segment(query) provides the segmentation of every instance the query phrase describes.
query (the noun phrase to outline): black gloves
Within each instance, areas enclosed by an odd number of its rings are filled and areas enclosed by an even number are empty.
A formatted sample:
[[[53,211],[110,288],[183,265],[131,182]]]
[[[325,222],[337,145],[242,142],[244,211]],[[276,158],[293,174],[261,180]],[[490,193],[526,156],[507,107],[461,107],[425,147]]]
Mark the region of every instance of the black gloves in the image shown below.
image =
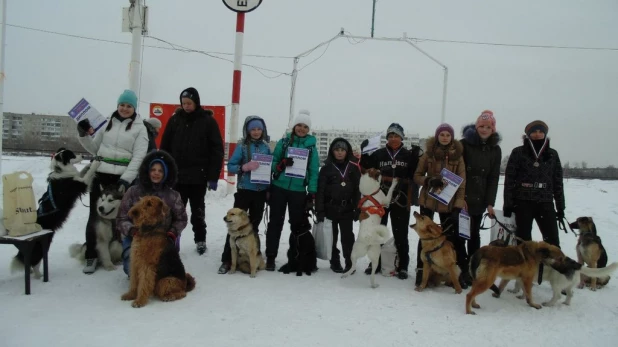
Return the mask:
[[[441,176],[432,176],[426,178],[424,184],[427,187],[433,188],[440,189],[444,187],[444,182]]]
[[[315,205],[314,202],[315,198],[315,194],[314,193],[310,193],[308,194],[307,194],[305,202],[305,211],[309,211],[313,210]]]
[[[369,141],[366,139],[361,143],[360,147],[361,151],[362,152],[364,148],[368,145]]]
[[[287,157],[289,158],[284,158],[280,161],[276,167],[276,170],[280,172],[284,171],[286,168],[287,167],[291,166],[295,163],[294,162],[293,158]]]
[[[87,135],[92,127],[88,119],[84,119],[80,121],[77,124],[78,135],[81,137],[83,137]]]
[[[557,218],[560,219],[564,219],[565,217],[564,210],[558,210],[557,213]]]
[[[361,209],[359,208],[358,208],[354,210],[353,220],[356,221],[358,221],[361,213]]]
[[[128,182],[122,179],[119,179],[118,182],[118,186],[124,188],[124,192],[126,192],[129,188],[131,184]]]

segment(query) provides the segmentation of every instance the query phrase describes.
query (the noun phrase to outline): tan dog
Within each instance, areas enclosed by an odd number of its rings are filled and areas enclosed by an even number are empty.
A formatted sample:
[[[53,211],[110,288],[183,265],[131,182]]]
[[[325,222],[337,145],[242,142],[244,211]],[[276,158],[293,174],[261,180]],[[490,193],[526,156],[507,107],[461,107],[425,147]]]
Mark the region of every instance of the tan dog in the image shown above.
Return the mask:
[[[503,247],[486,245],[477,250],[470,260],[470,272],[473,279],[472,287],[466,297],[466,314],[475,314],[471,308],[481,308],[474,299],[493,285],[498,276],[505,280],[518,279],[522,282],[527,304],[539,310],[542,306],[534,302],[531,293],[532,284],[540,263],[543,262],[548,265],[565,260],[565,256],[559,248],[545,242],[525,241],[517,246],[509,246]],[[508,281],[501,281],[500,293],[503,289]]]
[[[575,222],[570,224],[571,229],[579,229],[579,236],[576,248],[578,263],[582,264],[586,264],[591,268],[603,268],[607,266],[608,259],[606,251],[603,246],[600,238],[597,234],[596,227],[591,217],[579,217]],[[592,278],[582,274],[578,288],[583,288],[585,284],[590,284],[590,290],[594,291],[599,287],[606,285],[609,281],[610,277],[606,276],[600,278],[592,277]]]
[[[227,223],[228,233],[230,237],[231,257],[231,265],[229,273],[234,274],[237,268],[244,273],[249,273],[251,278],[255,278],[257,271],[265,269],[265,262],[259,247],[259,241],[258,236],[253,230],[251,222],[246,211],[238,208],[231,208],[223,219]]]
[[[190,274],[186,272],[173,243],[168,240],[165,224],[166,219],[169,214],[169,208],[159,197],[148,196],[143,198],[130,209],[128,213],[134,225],[137,230],[133,237],[130,258],[130,290],[122,296],[121,300],[134,300],[132,306],[136,308],[142,307],[147,304],[151,295],[156,295],[161,301],[172,301],[184,298],[187,292],[193,290],[195,286],[195,280]]]
[[[453,285],[457,294],[461,293],[462,289],[458,280],[459,275],[461,271],[456,264],[456,254],[453,244],[446,240],[446,236],[440,226],[427,216],[423,216],[415,211],[413,215],[416,220],[416,224],[409,226],[416,231],[420,238],[422,247],[421,254],[421,258],[423,261],[423,275],[421,284],[414,289],[420,293],[427,287],[429,280],[436,285],[445,281],[447,285]]]

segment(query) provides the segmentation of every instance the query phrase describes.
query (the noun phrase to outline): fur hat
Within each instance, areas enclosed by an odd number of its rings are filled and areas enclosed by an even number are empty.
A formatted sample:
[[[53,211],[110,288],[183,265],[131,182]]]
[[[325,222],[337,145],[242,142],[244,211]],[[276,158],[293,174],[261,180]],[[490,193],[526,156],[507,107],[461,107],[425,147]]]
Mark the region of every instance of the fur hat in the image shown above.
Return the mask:
[[[307,110],[305,110],[304,109],[299,111],[298,115],[294,118],[292,123],[290,125],[290,130],[293,131],[295,126],[299,124],[304,124],[311,128],[311,123],[310,112]]]
[[[531,133],[535,132],[537,130],[541,130],[539,131],[543,132],[546,136],[548,132],[548,127],[546,123],[540,120],[536,120],[526,125],[525,130],[525,135],[529,137]]]
[[[157,130],[161,128],[162,126],[162,125],[161,121],[157,118],[151,118],[153,117],[145,119],[144,118],[144,122],[146,122],[150,124],[153,128]]]
[[[400,124],[396,123],[392,123],[388,128],[386,132],[386,134],[387,138],[389,134],[394,133],[399,136],[402,140],[405,138],[404,131],[403,127]]]
[[[481,114],[477,119],[475,126],[475,128],[478,128],[482,126],[487,125],[491,127],[492,131],[492,133],[496,133],[496,121],[492,111],[488,110],[484,110]]]
[[[123,103],[131,105],[134,109],[136,109],[138,100],[137,95],[132,90],[126,89],[119,97],[117,101],[117,105],[119,105]]]
[[[440,133],[444,131],[450,132],[452,139],[454,139],[454,130],[452,126],[447,123],[442,123],[444,124],[441,124],[436,128],[435,135],[436,140],[438,140],[439,136]]]

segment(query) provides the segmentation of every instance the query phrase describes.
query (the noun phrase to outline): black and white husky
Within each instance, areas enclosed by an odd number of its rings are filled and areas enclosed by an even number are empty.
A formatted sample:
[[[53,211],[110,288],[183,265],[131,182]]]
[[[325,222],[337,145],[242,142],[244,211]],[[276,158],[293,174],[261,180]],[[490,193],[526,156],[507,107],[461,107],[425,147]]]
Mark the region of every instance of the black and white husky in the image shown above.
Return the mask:
[[[115,222],[120,206],[124,192],[124,188],[113,185],[108,186],[101,186],[101,195],[97,202],[97,218],[95,223],[96,237],[96,248],[99,262],[105,269],[110,271],[115,269],[115,264],[121,262],[122,248],[118,236],[114,230]],[[84,262],[85,260],[86,244],[76,243],[69,246],[69,252],[72,257]]]
[[[82,161],[82,157],[67,149],[61,146],[52,157],[50,165],[51,172],[47,179],[48,183],[47,190],[39,200],[39,204],[37,212],[37,222],[44,229],[51,230],[55,232],[62,228],[74,206],[77,200],[82,196],[88,192],[91,185],[100,162],[95,160],[80,171],[73,165]],[[31,262],[35,278],[40,278],[41,274],[39,268],[43,256],[43,252],[41,244],[37,243],[33,250]],[[20,250],[11,263],[11,271],[14,272],[23,268],[24,264],[24,255]]]

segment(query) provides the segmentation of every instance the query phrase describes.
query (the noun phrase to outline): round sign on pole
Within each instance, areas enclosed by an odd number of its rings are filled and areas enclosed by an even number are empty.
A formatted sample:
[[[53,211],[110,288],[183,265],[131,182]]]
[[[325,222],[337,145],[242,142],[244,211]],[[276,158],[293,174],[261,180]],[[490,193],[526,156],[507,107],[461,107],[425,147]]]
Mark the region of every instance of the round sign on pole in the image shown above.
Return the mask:
[[[231,10],[237,12],[250,12],[256,9],[262,2],[262,0],[223,0],[223,3]]]

